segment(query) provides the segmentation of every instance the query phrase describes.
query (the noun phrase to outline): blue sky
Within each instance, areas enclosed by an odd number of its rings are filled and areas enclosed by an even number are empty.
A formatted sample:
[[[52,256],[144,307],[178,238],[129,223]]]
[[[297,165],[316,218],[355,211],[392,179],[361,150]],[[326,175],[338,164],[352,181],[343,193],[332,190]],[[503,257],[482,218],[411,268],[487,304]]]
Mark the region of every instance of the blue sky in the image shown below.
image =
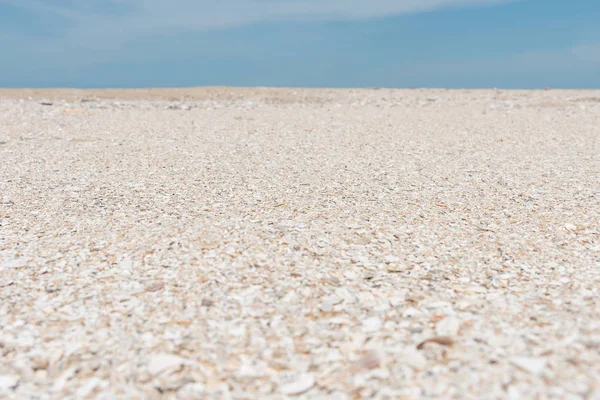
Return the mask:
[[[151,87],[221,85],[246,86],[370,87],[527,88],[600,88],[600,0],[164,0],[0,0],[0,87]]]

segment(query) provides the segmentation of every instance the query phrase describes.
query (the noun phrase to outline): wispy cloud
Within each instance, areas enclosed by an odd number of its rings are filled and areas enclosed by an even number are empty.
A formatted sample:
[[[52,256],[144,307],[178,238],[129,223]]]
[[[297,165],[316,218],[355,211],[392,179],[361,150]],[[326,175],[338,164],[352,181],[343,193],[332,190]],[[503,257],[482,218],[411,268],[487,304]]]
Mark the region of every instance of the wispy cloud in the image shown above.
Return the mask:
[[[28,23],[21,27],[18,23],[3,27],[0,19],[0,50],[9,61],[0,66],[0,75],[31,81],[32,76],[54,76],[65,82],[94,82],[104,73],[106,83],[116,76],[123,81],[158,72],[175,75],[173,65],[190,65],[188,75],[208,74],[214,79],[221,77],[223,82],[275,83],[297,82],[348,85],[358,76],[357,84],[376,86],[397,85],[487,85],[505,76],[505,82],[524,82],[531,86],[538,86],[553,77],[581,77],[580,81],[589,80],[600,65],[600,47],[596,40],[580,41],[585,35],[559,41],[549,39],[547,47],[534,40],[519,46],[530,27],[491,42],[488,50],[483,38],[470,54],[460,50],[464,33],[447,40],[434,25],[402,30],[404,38],[410,37],[410,32],[419,32],[421,47],[415,50],[411,39],[404,40],[400,53],[379,51],[379,58],[362,62],[364,51],[368,52],[373,41],[367,40],[357,43],[357,50],[339,54],[336,39],[345,40],[339,49],[348,48],[364,27],[369,33],[378,21],[364,21],[347,25],[304,24],[311,21],[367,20],[389,16],[420,13],[457,7],[483,9],[471,15],[491,15],[495,11],[483,8],[493,5],[526,0],[120,0],[0,0],[0,8],[19,15]],[[310,65],[316,59],[319,65],[312,74],[287,72],[278,82],[268,71],[294,69],[281,54],[291,41],[293,60],[306,59]],[[285,27],[281,24],[257,28],[253,24],[302,20],[302,24]],[[438,21],[446,15],[416,15],[414,21]],[[488,32],[482,24],[473,24],[494,40],[497,30]],[[508,13],[498,13],[504,19],[493,26],[497,28],[508,22]],[[510,49],[495,49],[494,44],[512,43]],[[239,72],[255,66],[255,75]],[[458,55],[445,48],[453,43]],[[311,69],[304,65],[297,68],[303,71]],[[461,18],[457,12],[448,18]],[[233,31],[228,28],[250,26]],[[539,21],[533,29],[541,29]]]
[[[226,1],[204,0],[78,0],[0,0],[0,4],[4,3],[44,15],[53,14],[80,22],[80,29],[91,28],[98,26],[107,27],[111,24],[118,24],[120,28],[127,28],[126,32],[145,31],[168,28],[180,28],[201,30],[283,19],[357,19],[420,12],[455,6],[476,6],[507,2],[512,0],[332,0],[230,0]],[[117,12],[102,12],[110,9],[131,11],[121,15]]]
[[[518,1],[512,0],[276,0],[0,0],[0,9],[3,4],[32,14],[32,21],[41,25],[58,19],[66,23],[52,24],[59,30],[50,36],[30,39],[25,31],[19,36],[12,30],[10,41],[30,48],[32,55],[41,57],[60,66],[61,61],[51,56],[57,53],[76,55],[76,63],[95,63],[108,61],[130,42],[151,37],[174,35],[183,31],[208,31],[265,22],[300,20],[304,21],[325,20],[354,20],[423,12],[451,7],[470,6],[481,6]],[[0,25],[0,36],[4,36]]]

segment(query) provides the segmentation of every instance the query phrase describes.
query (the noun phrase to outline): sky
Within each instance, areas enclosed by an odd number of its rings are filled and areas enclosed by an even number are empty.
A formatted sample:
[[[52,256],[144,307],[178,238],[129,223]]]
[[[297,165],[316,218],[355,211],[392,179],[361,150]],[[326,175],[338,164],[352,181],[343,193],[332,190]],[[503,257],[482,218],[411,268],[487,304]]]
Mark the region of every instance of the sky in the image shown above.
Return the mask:
[[[127,87],[216,86],[353,87],[513,88],[600,88],[600,0],[0,0],[0,87]]]

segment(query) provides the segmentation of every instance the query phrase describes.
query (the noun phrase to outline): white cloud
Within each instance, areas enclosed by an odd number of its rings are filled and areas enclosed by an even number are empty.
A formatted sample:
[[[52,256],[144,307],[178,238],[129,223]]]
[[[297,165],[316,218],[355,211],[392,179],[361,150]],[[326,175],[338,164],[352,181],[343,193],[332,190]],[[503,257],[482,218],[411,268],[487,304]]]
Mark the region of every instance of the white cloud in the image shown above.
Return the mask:
[[[112,24],[118,24],[118,28],[124,28],[128,31],[150,31],[167,28],[181,28],[201,30],[283,19],[354,19],[378,17],[389,15],[420,12],[454,6],[473,6],[507,2],[512,0],[169,0],[0,0],[0,4],[4,3],[42,13],[50,13],[79,22],[80,28],[99,26],[108,27]],[[108,6],[112,8],[122,8],[132,11],[120,16],[115,13],[102,13],[102,9]]]
[[[5,4],[26,10],[37,16],[33,23],[64,21],[62,31],[54,35],[32,39],[26,32],[17,36],[14,31],[9,35],[3,34],[0,25],[0,36],[9,36],[12,43],[21,43],[34,54],[43,58],[54,64],[63,65],[62,61],[56,58],[56,54],[78,54],[77,63],[88,63],[108,61],[129,42],[137,39],[169,34],[182,30],[205,31],[271,21],[306,20],[352,20],[422,12],[457,6],[483,6],[520,0],[0,0],[0,5]]]
[[[6,33],[0,25],[0,52],[14,55],[13,64],[41,64],[55,68],[76,68],[83,65],[110,63],[116,59],[126,62],[137,57],[127,51],[129,42],[161,36],[168,37],[184,30],[195,31],[208,31],[264,22],[300,20],[355,20],[423,12],[453,7],[472,7],[485,6],[524,0],[0,0],[0,5],[5,4],[31,12],[35,16],[31,21],[42,26],[51,26],[56,30],[53,34],[33,37],[27,31],[17,34],[14,27]]]
[[[178,0],[170,2],[159,0],[150,1],[142,0],[137,0],[139,6],[143,11],[143,16],[154,23],[169,26],[184,26],[188,28],[203,29],[216,27],[250,23],[259,21],[296,18],[319,18],[348,19],[377,17],[395,14],[418,12],[456,5],[478,5],[502,2],[503,0],[356,0],[234,0],[225,1],[205,0]]]

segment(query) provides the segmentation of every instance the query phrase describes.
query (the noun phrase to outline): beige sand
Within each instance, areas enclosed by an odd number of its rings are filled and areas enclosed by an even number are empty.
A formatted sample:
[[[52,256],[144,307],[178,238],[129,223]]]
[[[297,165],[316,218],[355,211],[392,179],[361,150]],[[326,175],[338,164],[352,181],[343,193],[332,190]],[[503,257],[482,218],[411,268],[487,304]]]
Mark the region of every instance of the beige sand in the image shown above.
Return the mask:
[[[508,91],[243,89],[209,88],[140,91],[0,90],[0,398],[285,398],[474,399],[515,398],[600,399],[600,91]]]

